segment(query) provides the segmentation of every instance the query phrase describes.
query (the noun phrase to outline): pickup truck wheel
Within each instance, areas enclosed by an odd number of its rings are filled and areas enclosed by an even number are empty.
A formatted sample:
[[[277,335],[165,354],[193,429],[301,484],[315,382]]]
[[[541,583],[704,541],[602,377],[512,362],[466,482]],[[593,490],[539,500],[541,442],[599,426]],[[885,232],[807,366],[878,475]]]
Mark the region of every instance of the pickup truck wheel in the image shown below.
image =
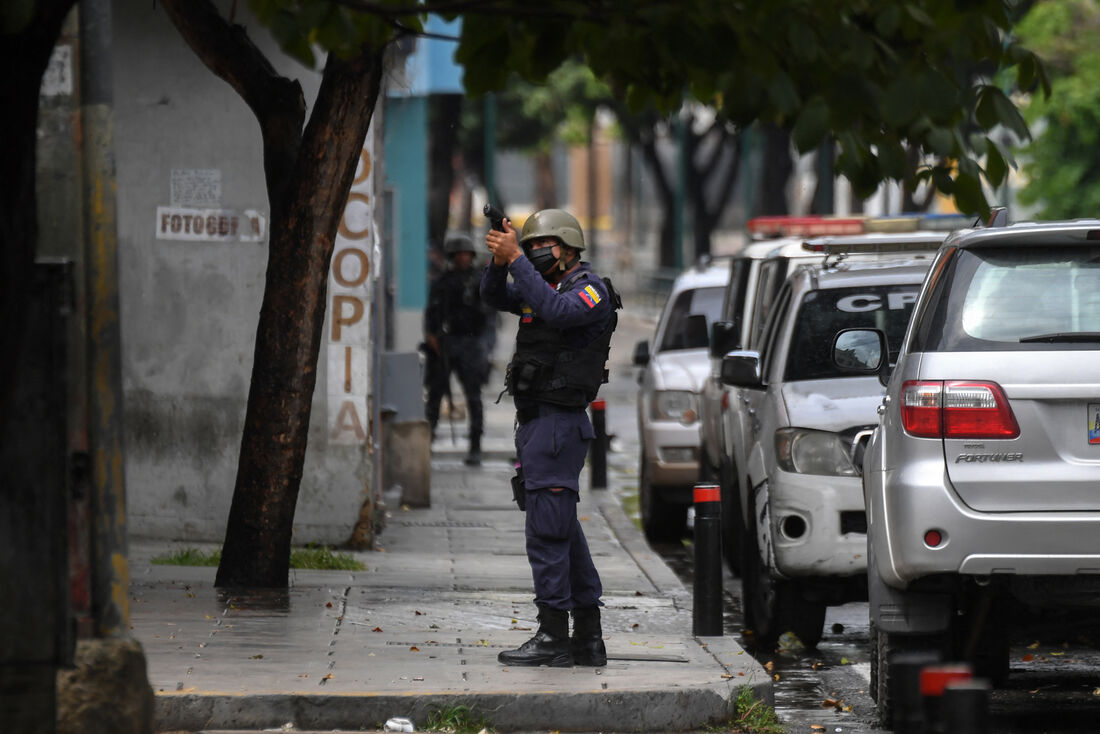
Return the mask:
[[[654,489],[649,478],[646,456],[642,454],[640,462],[639,479],[639,501],[643,532],[649,543],[672,543],[680,541],[685,535],[687,507],[664,501]]]
[[[826,606],[823,602],[806,599],[800,591],[796,582],[774,578],[761,556],[754,520],[745,528],[742,538],[742,611],[746,629],[751,629],[753,643],[759,650],[773,649],[783,632],[793,632],[806,647],[816,647],[823,635]]]

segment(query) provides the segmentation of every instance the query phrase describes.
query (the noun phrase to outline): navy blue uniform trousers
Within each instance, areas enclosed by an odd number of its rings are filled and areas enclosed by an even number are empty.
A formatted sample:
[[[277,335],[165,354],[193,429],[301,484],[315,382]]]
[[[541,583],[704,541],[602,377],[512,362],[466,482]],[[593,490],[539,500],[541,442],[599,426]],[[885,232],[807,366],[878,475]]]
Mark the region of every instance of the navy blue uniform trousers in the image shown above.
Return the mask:
[[[516,433],[516,450],[525,476],[526,500],[526,549],[533,576],[536,604],[562,610],[599,606],[602,586],[577,515],[579,496],[579,478],[594,430],[585,411],[563,412],[540,411],[539,416],[519,426]]]

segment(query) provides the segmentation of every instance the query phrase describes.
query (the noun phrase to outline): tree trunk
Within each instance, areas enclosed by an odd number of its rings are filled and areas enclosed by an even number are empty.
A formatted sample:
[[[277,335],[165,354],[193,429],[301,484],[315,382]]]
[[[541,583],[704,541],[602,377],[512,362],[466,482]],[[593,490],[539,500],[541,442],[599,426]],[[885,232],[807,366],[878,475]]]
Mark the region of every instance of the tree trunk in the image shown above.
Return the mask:
[[[383,69],[383,49],[366,49],[348,61],[330,54],[308,124],[302,132],[305,104],[299,84],[278,75],[241,26],[229,24],[209,0],[161,0],[161,6],[203,63],[232,86],[255,113],[264,140],[264,164],[271,215],[269,255],[236,481],[221,559],[215,582],[216,586],[283,587],[287,585],[294,513],[302,475],[327,297],[327,281],[335,237],[380,88]]]
[[[18,358],[9,357],[21,354],[26,337],[26,326],[38,232],[36,206],[36,132],[38,117],[38,97],[43,75],[65,19],[75,0],[41,0],[34,4],[34,13],[22,29],[0,27],[0,56],[6,76],[0,87],[0,102],[4,111],[0,118],[0,175],[3,193],[0,198],[0,296],[4,325],[0,332],[0,347],[8,358],[0,361],[0,415],[7,421]]]
[[[536,186],[536,210],[551,208],[557,208],[556,183],[552,163],[551,153],[549,149],[544,150],[540,149],[534,155]]]
[[[346,62],[330,54],[283,205],[272,209],[270,252],[236,482],[216,586],[274,587],[287,585],[293,520],[303,467],[327,297],[327,281],[335,236],[380,87],[383,66],[381,53],[366,51]]]
[[[793,170],[793,162],[790,151],[790,138],[786,131],[773,125],[767,125],[763,127],[765,142],[763,168],[758,209],[758,215],[785,215],[790,211],[786,193],[786,186]]]
[[[450,212],[450,201],[455,177],[454,160],[458,147],[458,131],[461,120],[462,96],[455,94],[438,94],[429,99],[431,119],[429,130],[428,214],[429,234],[429,246],[442,252],[448,227]]]

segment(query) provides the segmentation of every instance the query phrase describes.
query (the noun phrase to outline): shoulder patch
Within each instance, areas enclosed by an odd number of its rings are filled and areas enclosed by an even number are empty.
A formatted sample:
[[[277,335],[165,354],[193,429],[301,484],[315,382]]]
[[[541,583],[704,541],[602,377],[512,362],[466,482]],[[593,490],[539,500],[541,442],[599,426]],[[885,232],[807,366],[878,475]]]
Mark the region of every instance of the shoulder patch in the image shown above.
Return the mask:
[[[591,309],[601,301],[601,297],[598,291],[591,285],[587,285],[577,293]]]

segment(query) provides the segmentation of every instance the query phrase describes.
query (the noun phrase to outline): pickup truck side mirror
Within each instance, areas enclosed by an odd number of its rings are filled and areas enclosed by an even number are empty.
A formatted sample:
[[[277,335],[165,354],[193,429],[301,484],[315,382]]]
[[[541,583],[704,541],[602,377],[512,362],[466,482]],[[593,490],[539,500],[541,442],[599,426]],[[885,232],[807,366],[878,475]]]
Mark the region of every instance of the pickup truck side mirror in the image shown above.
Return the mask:
[[[716,321],[711,325],[710,346],[710,357],[719,359],[729,352],[738,349],[739,330],[736,323],[732,321]]]
[[[647,365],[650,360],[650,356],[648,340],[641,340],[636,343],[632,358],[632,363],[636,366],[643,367]]]
[[[724,356],[721,363],[720,378],[722,383],[729,386],[751,388],[758,388],[762,386],[763,382],[760,370],[760,356],[758,352],[748,350],[744,351],[732,351]]]
[[[881,329],[853,328],[839,331],[833,341],[832,359],[836,367],[843,371],[878,375],[880,381],[884,386],[888,381],[890,371],[888,342],[885,334]]]

